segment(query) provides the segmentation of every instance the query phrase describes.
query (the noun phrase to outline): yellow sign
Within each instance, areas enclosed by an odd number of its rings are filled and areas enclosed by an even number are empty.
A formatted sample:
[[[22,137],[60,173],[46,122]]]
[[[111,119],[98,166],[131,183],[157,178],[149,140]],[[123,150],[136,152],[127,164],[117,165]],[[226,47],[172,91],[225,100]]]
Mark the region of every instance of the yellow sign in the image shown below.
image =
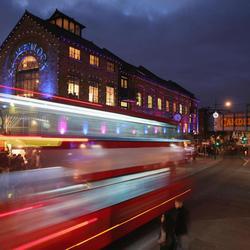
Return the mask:
[[[250,126],[250,117],[247,119],[244,117],[234,117],[236,118],[230,117],[224,117],[223,121],[224,127],[233,127],[233,126],[237,127],[241,127],[246,126],[246,121],[247,121],[247,125]]]

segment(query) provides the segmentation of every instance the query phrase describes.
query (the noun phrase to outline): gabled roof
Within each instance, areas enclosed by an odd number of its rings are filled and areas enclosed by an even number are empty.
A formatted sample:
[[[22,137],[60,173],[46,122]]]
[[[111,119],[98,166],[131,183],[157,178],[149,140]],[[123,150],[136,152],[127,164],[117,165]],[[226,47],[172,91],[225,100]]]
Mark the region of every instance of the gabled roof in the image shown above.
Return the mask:
[[[90,49],[92,49],[99,53],[103,54],[103,50],[92,42],[77,35],[71,32],[57,26],[58,25],[51,24],[48,20],[44,20],[39,17],[34,15],[26,10],[24,16],[25,14],[32,18],[42,26],[52,33],[57,37],[60,38],[62,37],[70,40],[74,42],[84,46]]]

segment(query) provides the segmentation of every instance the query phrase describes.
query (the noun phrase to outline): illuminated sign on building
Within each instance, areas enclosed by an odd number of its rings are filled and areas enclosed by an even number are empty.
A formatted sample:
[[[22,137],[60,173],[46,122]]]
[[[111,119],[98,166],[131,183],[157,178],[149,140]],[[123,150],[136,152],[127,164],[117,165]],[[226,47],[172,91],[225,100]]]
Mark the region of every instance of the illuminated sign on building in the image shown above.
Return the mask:
[[[246,125],[250,126],[250,118],[246,119],[245,117],[238,117],[232,118],[234,117],[224,117],[224,127],[240,126],[246,126]],[[246,123],[247,120],[247,125]]]
[[[22,45],[16,50],[14,54],[12,63],[9,71],[9,75],[12,77],[14,75],[16,68],[17,63],[21,55],[29,53],[33,55],[35,55],[38,60],[40,66],[39,70],[42,70],[46,68],[47,66],[47,56],[43,49],[36,43],[29,42]]]
[[[234,113],[221,115],[216,119],[214,119],[214,127],[215,131],[244,131],[249,130],[250,126],[250,112],[247,116],[246,114],[241,112],[242,113]]]

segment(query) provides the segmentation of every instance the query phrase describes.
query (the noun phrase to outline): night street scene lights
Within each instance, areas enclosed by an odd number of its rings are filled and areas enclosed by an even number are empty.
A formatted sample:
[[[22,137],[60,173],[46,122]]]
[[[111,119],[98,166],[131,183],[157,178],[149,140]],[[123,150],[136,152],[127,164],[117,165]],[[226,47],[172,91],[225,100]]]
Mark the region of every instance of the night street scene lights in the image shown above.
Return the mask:
[[[232,102],[230,101],[226,101],[225,103],[225,107],[230,108],[232,106]]]

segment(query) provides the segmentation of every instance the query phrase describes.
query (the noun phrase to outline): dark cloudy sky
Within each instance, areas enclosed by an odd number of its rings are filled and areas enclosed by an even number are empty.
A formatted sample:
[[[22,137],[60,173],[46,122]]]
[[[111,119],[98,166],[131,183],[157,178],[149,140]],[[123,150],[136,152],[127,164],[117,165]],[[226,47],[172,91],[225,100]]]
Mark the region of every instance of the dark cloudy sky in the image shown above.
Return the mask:
[[[234,103],[236,109],[243,109],[246,102],[250,103],[250,0],[244,0],[42,0],[0,0],[0,42],[2,42],[20,17],[26,9],[43,18],[47,18],[56,8],[77,19],[87,27],[84,34],[85,38],[91,40],[101,47],[106,47],[129,62],[138,65],[143,65],[162,77],[176,81],[196,95],[201,101],[201,106],[208,105],[214,105],[214,102],[221,103],[230,98]]]

